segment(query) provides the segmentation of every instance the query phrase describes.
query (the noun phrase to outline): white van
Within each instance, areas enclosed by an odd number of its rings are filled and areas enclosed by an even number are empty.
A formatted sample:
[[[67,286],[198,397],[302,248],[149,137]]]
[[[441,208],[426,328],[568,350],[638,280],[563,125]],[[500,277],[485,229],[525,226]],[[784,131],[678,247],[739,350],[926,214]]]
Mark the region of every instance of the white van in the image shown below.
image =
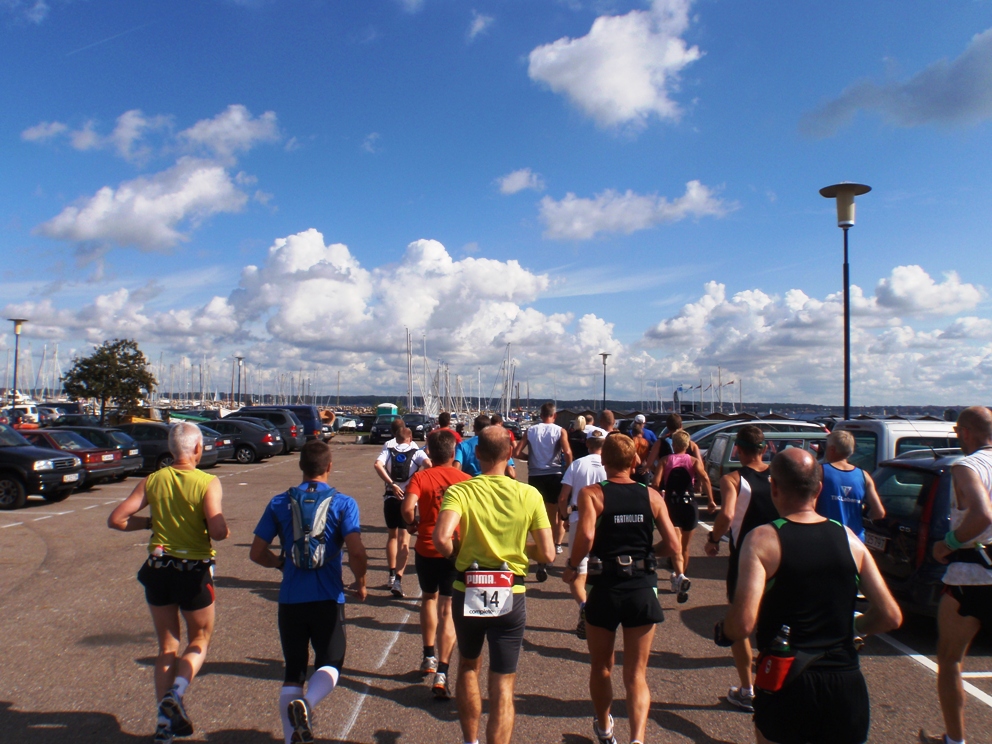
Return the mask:
[[[20,404],[15,406],[11,409],[16,417],[18,414],[24,422],[37,424],[39,421],[39,412],[37,406],[33,405]]]
[[[848,430],[855,438],[856,449],[849,462],[871,473],[881,461],[891,459],[907,452],[924,449],[954,448],[959,446],[953,422],[928,420],[886,419],[857,419],[838,422],[833,430]]]

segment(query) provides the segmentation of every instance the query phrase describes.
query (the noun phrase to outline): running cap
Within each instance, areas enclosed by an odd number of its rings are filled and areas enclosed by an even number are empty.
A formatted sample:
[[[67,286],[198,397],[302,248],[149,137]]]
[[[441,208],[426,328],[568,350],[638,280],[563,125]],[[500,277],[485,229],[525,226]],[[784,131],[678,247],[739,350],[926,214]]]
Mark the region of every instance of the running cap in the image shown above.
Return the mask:
[[[642,414],[637,414],[634,419],[635,424],[636,423],[645,423],[646,421],[646,417]]]

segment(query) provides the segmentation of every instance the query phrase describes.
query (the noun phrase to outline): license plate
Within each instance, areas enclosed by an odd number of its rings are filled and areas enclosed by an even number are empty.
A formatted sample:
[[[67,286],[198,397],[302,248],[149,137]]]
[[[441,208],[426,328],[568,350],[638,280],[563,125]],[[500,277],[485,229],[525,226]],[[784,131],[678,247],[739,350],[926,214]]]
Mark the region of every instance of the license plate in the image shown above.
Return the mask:
[[[213,449],[213,445],[206,445],[204,448],[205,451],[209,451]]]
[[[67,474],[63,476],[63,482],[66,483],[71,482],[75,482],[79,480],[79,473],[73,473],[71,474]]]
[[[129,450],[129,456],[136,456],[140,453],[138,449],[131,449],[133,450]]]
[[[871,532],[865,532],[865,544],[868,548],[883,552],[885,551],[888,538],[883,537]]]
[[[105,462],[113,461],[114,459],[114,455],[112,454],[106,454],[102,456],[102,460]]]

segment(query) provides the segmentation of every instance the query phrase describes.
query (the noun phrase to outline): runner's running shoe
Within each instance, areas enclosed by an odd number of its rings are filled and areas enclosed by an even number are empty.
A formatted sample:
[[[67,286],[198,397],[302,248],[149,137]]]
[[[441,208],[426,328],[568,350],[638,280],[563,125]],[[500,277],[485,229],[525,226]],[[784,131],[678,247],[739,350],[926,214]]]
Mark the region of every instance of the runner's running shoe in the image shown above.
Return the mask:
[[[682,574],[677,591],[677,603],[687,603],[689,590],[691,586],[691,581]]]
[[[440,700],[449,700],[452,696],[448,681],[447,674],[442,672],[435,672],[432,687],[432,692],[435,699]]]
[[[303,697],[290,702],[287,708],[288,716],[293,729],[290,741],[294,744],[310,744],[315,741],[312,729],[312,710],[308,702]]]
[[[173,735],[168,724],[163,724],[161,723],[157,725],[153,740],[154,744],[173,744]]]
[[[397,575],[393,581],[392,585],[390,589],[391,593],[394,597],[401,598],[405,596],[402,588],[401,581],[401,576]]]
[[[753,713],[754,709],[753,705],[754,697],[753,691],[750,695],[745,694],[739,687],[731,687],[728,692],[727,697],[727,702],[733,706],[746,712]]]
[[[174,690],[169,690],[160,702],[158,711],[159,715],[169,720],[169,727],[174,737],[187,737],[192,735],[194,731],[192,723],[182,704],[182,700]]]
[[[555,546],[556,550],[556,554],[563,554],[563,548],[561,544],[558,544]]]
[[[586,640],[587,636],[586,629],[585,611],[584,606],[580,608],[579,614],[579,618],[576,629],[576,636],[581,640]]]
[[[928,735],[924,729],[920,729],[919,734],[919,741],[922,744],[948,744],[945,735]]]
[[[436,673],[438,664],[437,658],[433,656],[425,657],[424,658],[420,667],[420,673],[424,676]]]
[[[614,721],[612,715],[610,715],[609,722],[610,723],[608,732],[604,732],[599,728],[597,720],[594,717],[593,724],[594,734],[596,738],[597,744],[618,744],[618,743],[614,735]]]
[[[543,563],[538,563],[536,570],[536,580],[541,583],[546,582],[548,578],[547,565]]]

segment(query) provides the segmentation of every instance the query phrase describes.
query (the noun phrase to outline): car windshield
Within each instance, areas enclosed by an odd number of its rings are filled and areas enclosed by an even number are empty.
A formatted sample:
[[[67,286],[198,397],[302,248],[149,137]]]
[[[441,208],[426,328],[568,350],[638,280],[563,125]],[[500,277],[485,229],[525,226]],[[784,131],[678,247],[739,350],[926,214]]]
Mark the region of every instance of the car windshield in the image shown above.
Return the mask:
[[[375,424],[389,424],[398,417],[391,415],[384,415],[382,416],[378,416],[375,420]]]
[[[876,472],[873,476],[878,494],[886,510],[887,517],[901,519],[918,517],[926,495],[930,490],[937,473],[929,471],[903,468],[885,467]]]
[[[78,434],[71,432],[54,430],[49,433],[52,439],[60,449],[72,451],[86,449],[93,449],[94,445],[89,441]]]
[[[15,430],[5,425],[0,425],[0,446],[7,447],[15,447],[30,446],[30,443],[25,439]]]
[[[122,445],[130,445],[135,443],[134,439],[126,433],[118,431],[111,431],[107,433],[111,439],[115,442]]]
[[[95,430],[91,430],[84,433],[80,432],[77,432],[79,435],[96,445],[102,447],[106,446],[111,447],[115,446],[115,442],[112,441],[106,432]]]

